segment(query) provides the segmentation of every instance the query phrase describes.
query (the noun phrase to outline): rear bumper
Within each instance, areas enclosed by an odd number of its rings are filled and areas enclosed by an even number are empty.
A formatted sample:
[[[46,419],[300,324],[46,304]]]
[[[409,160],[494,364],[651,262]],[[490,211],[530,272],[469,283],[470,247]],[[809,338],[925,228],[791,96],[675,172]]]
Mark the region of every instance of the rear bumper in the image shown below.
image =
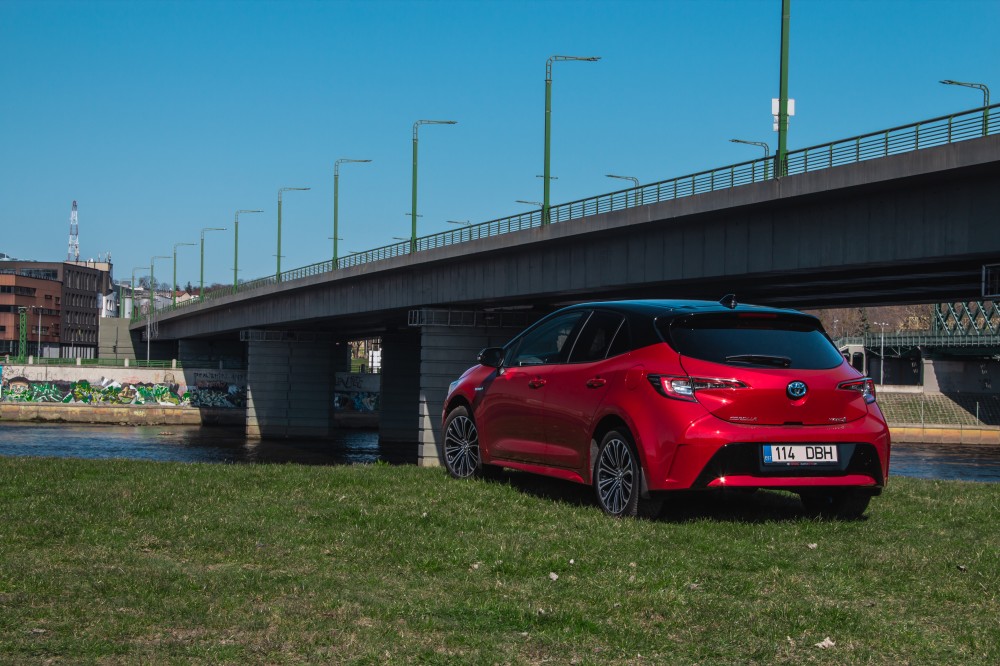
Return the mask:
[[[890,446],[889,433],[884,421],[874,415],[848,425],[832,427],[792,427],[784,428],[723,425],[716,419],[693,422],[673,448],[671,456],[651,456],[646,462],[661,462],[647,467],[649,489],[653,491],[734,487],[749,488],[802,489],[822,487],[868,487],[876,495],[885,484],[888,473]],[[762,445],[769,443],[801,444],[820,443],[837,444],[839,453],[839,462],[833,465],[806,465],[779,467],[763,464]]]
[[[881,488],[873,477],[862,474],[850,474],[836,477],[812,477],[790,476],[778,478],[771,478],[747,475],[737,475],[720,477],[713,480],[707,484],[706,488],[764,488],[794,490],[821,487],[866,487],[872,489],[872,494],[880,494]]]

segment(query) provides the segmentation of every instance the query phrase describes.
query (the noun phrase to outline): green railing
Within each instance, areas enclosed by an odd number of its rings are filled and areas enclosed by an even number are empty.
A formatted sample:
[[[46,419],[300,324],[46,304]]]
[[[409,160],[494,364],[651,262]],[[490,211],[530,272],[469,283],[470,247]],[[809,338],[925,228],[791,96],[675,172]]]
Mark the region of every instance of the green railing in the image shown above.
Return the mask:
[[[783,175],[796,175],[983,137],[1000,133],[1000,103],[788,152]],[[600,214],[712,192],[770,180],[776,178],[776,157],[753,160],[561,204],[550,208],[551,223],[576,220]],[[205,301],[256,290],[271,285],[411,254],[411,241],[403,241],[338,258],[336,266],[329,260],[284,272],[277,276],[264,277],[239,284],[237,288],[219,288],[203,295]],[[541,226],[541,209],[417,238],[415,250],[419,252],[511,233]],[[185,303],[157,308],[156,313],[163,313],[200,302],[193,300]]]
[[[81,358],[78,365],[76,358],[33,358],[31,365],[60,366],[73,366],[77,365],[91,367],[97,366],[110,367],[125,367],[125,359],[99,358]],[[152,368],[183,368],[181,360],[149,360],[151,361],[129,359],[127,367]]]

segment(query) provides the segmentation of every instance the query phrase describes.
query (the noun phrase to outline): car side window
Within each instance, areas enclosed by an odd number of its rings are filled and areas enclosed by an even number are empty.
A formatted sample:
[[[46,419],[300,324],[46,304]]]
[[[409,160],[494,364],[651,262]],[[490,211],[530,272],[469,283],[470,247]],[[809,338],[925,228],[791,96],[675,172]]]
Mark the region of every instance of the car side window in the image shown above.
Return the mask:
[[[503,364],[510,366],[540,365],[565,362],[567,354],[571,348],[578,324],[586,313],[582,311],[575,311],[552,319],[527,332],[515,345]]]
[[[608,354],[609,349],[623,323],[624,317],[620,314],[603,311],[595,311],[584,326],[569,358],[570,363],[590,362],[604,359]]]
[[[610,347],[607,354],[608,358],[614,357],[632,350],[633,348],[629,323],[628,319],[625,319],[618,330]]]

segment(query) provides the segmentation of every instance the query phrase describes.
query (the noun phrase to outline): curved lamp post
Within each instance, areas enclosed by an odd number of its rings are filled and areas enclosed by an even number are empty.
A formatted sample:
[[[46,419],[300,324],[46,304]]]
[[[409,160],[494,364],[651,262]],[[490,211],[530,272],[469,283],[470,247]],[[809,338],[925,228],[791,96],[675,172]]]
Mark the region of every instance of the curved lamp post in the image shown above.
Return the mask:
[[[887,322],[872,322],[873,324],[881,327],[880,362],[880,377],[879,382],[880,386],[884,386],[884,352],[885,348],[884,335],[885,327],[890,324]]]
[[[634,205],[639,206],[639,182],[638,178],[629,176],[625,176],[610,174],[606,174],[606,177],[616,179],[627,180],[632,182],[635,188],[634,195]],[[626,206],[627,204],[627,198],[626,200]]]
[[[277,236],[277,248],[276,281],[281,282],[281,248],[282,226],[282,196],[285,191],[307,191],[311,189],[307,187],[284,187],[278,189],[278,202],[277,217],[278,221]]]
[[[146,267],[135,267],[132,269],[131,286],[131,294],[130,298],[131,302],[131,312],[130,319],[134,321],[137,311],[135,303],[134,293],[135,289],[135,274],[137,270],[142,270]]]
[[[202,228],[200,239],[200,274],[199,297],[199,301],[203,300],[204,286],[204,254],[205,232],[213,230],[225,231],[225,228]]]
[[[151,257],[150,270],[150,288],[151,292],[150,305],[149,309],[151,313],[155,308],[155,282],[154,269],[155,259],[170,259],[170,256],[158,255]]]
[[[412,173],[411,196],[411,222],[410,253],[416,252],[417,236],[417,190],[418,160],[418,127],[421,125],[455,125],[458,121],[450,120],[419,120],[413,123],[412,150]]]
[[[338,255],[338,228],[339,168],[341,163],[370,163],[371,159],[352,159],[342,158],[335,161],[334,174],[334,207],[333,230],[333,235],[332,239],[333,243],[333,269],[337,269]]]
[[[173,272],[172,295],[172,306],[176,306],[177,277],[177,248],[181,246],[195,246],[195,243],[175,243],[173,251]]]
[[[989,130],[988,127],[989,110],[990,100],[990,91],[986,84],[971,82],[963,82],[951,80],[941,80],[940,83],[947,85],[953,85],[977,89],[983,92],[984,98],[983,131],[983,135],[986,136]]]
[[[235,232],[234,237],[234,270],[233,293],[236,293],[238,286],[238,231],[239,215],[242,213],[260,213],[264,210],[255,209],[251,210],[245,209],[235,211],[234,228]]]
[[[594,62],[601,59],[596,56],[585,57],[554,55],[547,59],[546,64],[545,95],[544,154],[543,185],[542,224],[548,224],[550,220],[549,210],[550,206],[550,182],[551,178],[550,169],[551,121],[551,103],[552,69],[553,62],[568,61],[583,61]]]
[[[757,146],[763,148],[765,157],[764,168],[764,180],[768,180],[769,176],[768,169],[769,163],[768,159],[770,155],[769,145],[764,142],[750,141],[733,138],[735,139],[730,139],[730,142],[747,145]]]

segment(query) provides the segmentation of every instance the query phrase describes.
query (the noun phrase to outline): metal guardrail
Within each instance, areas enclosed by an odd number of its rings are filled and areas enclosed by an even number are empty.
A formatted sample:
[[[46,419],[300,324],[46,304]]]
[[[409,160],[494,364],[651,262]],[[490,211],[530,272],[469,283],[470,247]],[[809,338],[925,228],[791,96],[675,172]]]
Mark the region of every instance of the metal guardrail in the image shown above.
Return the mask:
[[[993,347],[1000,348],[1000,335],[955,336],[932,333],[912,332],[900,332],[886,333],[884,338],[878,331],[861,336],[853,336],[834,339],[834,343],[839,349],[849,345],[862,346],[868,349],[878,349],[884,342],[884,346],[893,348],[906,347],[910,348],[921,347],[953,348],[968,347]]]
[[[950,348],[971,347],[991,347],[1000,348],[1000,335],[960,336],[937,335],[916,333],[907,333],[903,332],[885,336],[884,343],[886,347],[946,347]],[[865,336],[865,347],[872,349],[880,347],[882,343],[881,336],[876,333]]]
[[[98,358],[33,358],[30,365],[62,366],[109,367],[116,367],[121,368],[126,367],[124,359]],[[149,360],[151,361],[128,359],[128,368],[157,368],[180,369],[184,366],[180,360]],[[27,364],[27,360],[17,362]]]
[[[776,157],[761,158],[557,205],[550,208],[550,221],[555,223],[732,188],[785,176],[801,174],[958,142],[1000,133],[1000,104],[973,109],[792,151],[787,154],[782,175],[778,173]],[[336,266],[329,260],[239,284],[236,288],[220,288],[204,294],[201,300],[207,301],[238,293],[253,291],[270,285],[407,255],[414,251],[419,252],[542,226],[541,209],[417,238],[414,249],[408,240],[337,258]],[[201,301],[193,300],[186,303],[156,308],[155,313],[169,312]]]

